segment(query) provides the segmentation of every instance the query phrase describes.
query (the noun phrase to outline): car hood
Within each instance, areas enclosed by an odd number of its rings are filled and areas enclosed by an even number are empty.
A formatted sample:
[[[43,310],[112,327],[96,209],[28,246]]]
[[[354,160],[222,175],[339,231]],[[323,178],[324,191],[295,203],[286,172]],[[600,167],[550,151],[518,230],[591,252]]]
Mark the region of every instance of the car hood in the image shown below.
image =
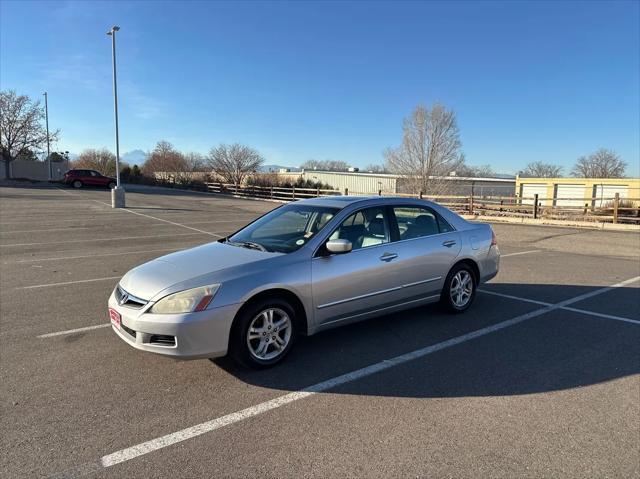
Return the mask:
[[[269,259],[281,254],[259,251],[215,242],[163,256],[134,268],[124,275],[119,284],[126,292],[145,300],[150,300],[159,293],[174,285],[227,269]]]

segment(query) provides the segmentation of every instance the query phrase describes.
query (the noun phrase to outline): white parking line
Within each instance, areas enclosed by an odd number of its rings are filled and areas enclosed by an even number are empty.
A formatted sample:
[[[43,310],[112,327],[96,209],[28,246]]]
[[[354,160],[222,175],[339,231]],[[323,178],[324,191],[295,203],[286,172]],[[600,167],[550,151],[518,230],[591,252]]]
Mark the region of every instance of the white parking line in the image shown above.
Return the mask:
[[[562,310],[570,311],[587,315],[595,316],[613,320],[625,322],[633,324],[639,324],[640,326],[640,321],[629,318],[612,315],[586,310],[575,308],[567,307],[563,307]]]
[[[109,327],[110,323],[101,324],[92,326],[84,327],[68,330],[38,335],[37,338],[47,338],[64,335],[71,334],[79,332],[94,330]]]
[[[24,243],[8,244],[0,244],[0,247],[36,246],[60,244],[76,243],[95,242],[114,241],[138,239],[167,238],[178,236],[184,236],[200,234],[202,233],[173,233],[175,234],[140,236],[132,236],[124,237],[89,239],[75,240],[71,240],[51,242]],[[214,236],[223,237],[218,235]],[[212,234],[211,232],[206,234]]]
[[[374,364],[311,386],[300,391],[293,392],[239,411],[154,439],[115,452],[102,457],[99,462],[100,467],[106,468],[121,463],[186,440],[244,420],[333,388],[374,374],[445,349],[506,328],[583,300],[609,291],[614,288],[622,287],[640,279],[640,276],[622,282],[571,298],[554,305],[549,305],[539,309],[481,329]]]
[[[528,251],[525,251],[512,253],[506,254],[500,254],[501,258],[515,256],[528,254],[541,252],[541,250],[532,250]]]
[[[536,304],[544,306],[549,306],[553,303],[549,303],[530,299],[511,295],[500,293],[482,289],[482,290],[478,289],[478,292],[491,295],[520,301],[525,302]]]
[[[43,284],[18,287],[15,289],[35,289],[40,288],[60,286],[72,284],[85,283],[103,281],[111,280],[115,279],[119,279],[123,276],[119,276],[109,277],[80,280],[64,282]]]
[[[563,306],[560,309],[593,316],[635,324],[640,324],[640,321],[629,318],[612,315],[581,309]],[[477,291],[482,293],[514,300],[546,306],[550,306],[554,304],[530,299],[517,296],[494,292],[482,289]]]
[[[150,215],[134,211],[130,209],[124,208],[120,208],[115,211],[121,211],[133,214],[152,219],[170,224],[177,226],[195,231],[201,233],[213,236],[218,238],[222,238],[223,236],[179,223],[167,220]],[[92,199],[89,201],[91,201],[111,207],[111,204],[98,200]],[[57,188],[61,191],[68,194],[73,195],[73,194],[60,188]]]
[[[53,261],[66,260],[81,259],[101,257],[110,256],[118,256],[130,254],[152,253],[157,252],[175,251],[179,251],[181,249],[171,248],[163,248],[161,249],[127,251],[111,253],[106,253],[86,255],[70,256],[63,257],[41,258],[39,259],[35,258],[24,260],[19,260],[12,263],[8,262],[2,264],[32,263],[34,262]]]
[[[36,232],[40,232],[63,231],[75,231],[79,230],[90,229],[89,227],[69,227],[65,228],[60,228],[42,229],[28,230],[24,230],[4,231],[0,232],[2,234],[28,233]]]

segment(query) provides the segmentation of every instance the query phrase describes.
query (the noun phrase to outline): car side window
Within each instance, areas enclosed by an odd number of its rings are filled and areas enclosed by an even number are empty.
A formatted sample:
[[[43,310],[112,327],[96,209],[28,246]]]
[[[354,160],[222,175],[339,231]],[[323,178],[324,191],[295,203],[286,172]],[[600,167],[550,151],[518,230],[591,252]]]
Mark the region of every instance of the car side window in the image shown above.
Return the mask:
[[[357,211],[348,217],[331,235],[329,239],[348,239],[352,244],[352,250],[355,250],[387,243],[390,241],[388,222],[385,207],[373,207]]]
[[[417,206],[399,206],[393,208],[397,223],[400,240],[404,240],[435,235],[441,233],[453,231],[452,227],[436,213],[430,209]]]

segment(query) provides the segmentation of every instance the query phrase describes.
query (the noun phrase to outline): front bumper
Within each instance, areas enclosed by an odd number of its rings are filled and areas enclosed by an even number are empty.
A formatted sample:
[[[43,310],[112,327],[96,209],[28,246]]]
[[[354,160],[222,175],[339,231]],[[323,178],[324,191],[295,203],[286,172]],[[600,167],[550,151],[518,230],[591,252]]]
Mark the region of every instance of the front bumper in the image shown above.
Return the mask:
[[[120,306],[112,292],[107,305],[121,315],[121,323],[125,326],[118,329],[112,325],[114,332],[124,341],[136,349],[181,359],[213,358],[223,356],[227,354],[231,326],[234,318],[241,304],[235,304],[206,310],[201,312],[181,314],[154,314],[141,312],[147,308],[138,309]],[[173,344],[163,344],[153,340],[160,336],[172,337],[176,339]]]

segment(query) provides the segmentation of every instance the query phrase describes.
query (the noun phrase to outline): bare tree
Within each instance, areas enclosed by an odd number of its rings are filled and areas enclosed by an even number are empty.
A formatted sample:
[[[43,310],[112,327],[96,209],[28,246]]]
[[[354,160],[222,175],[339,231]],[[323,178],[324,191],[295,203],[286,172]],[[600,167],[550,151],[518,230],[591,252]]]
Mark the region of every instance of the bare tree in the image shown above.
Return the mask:
[[[562,173],[563,168],[561,166],[543,162],[541,161],[536,161],[528,164],[518,175],[522,177],[537,178],[555,178],[559,177]]]
[[[17,95],[14,90],[0,91],[0,151],[5,167],[6,178],[11,178],[10,163],[16,159],[21,153],[41,149],[46,145],[47,139],[46,129],[43,123],[44,117],[44,111],[41,107],[39,101],[33,101],[26,95]],[[59,130],[49,133],[49,142],[56,142],[59,136]]]
[[[247,146],[236,143],[230,146],[223,144],[211,149],[209,155],[209,166],[228,183],[233,183],[236,187],[240,186],[248,175],[257,171],[264,161],[263,157],[255,150]]]
[[[195,152],[187,152],[184,156],[187,167],[189,171],[194,172],[199,172],[210,171],[207,165],[206,158],[202,154]]]
[[[433,194],[437,194],[442,186],[437,177],[447,175],[451,172],[456,170],[462,161],[460,152],[461,144],[455,113],[451,110],[447,110],[443,105],[436,103],[430,109],[422,106],[416,107],[410,117],[405,118],[403,122],[403,141],[399,147],[386,149],[385,156],[389,170],[405,178],[407,184],[414,194],[420,191]]]
[[[627,165],[614,151],[603,148],[600,149],[588,156],[582,156],[578,158],[572,170],[572,175],[576,177],[593,178],[619,178],[624,177]]]
[[[495,177],[495,172],[491,166],[487,164],[483,165],[474,166],[466,164],[463,159],[460,165],[459,164],[456,170],[455,169],[456,176],[463,177],[490,178]]]
[[[366,166],[364,170],[368,172],[382,174],[389,173],[385,165],[375,164],[368,164],[370,165]]]
[[[98,171],[104,175],[109,176],[114,176],[116,172],[116,159],[114,154],[107,149],[103,148],[104,149],[86,149],[81,152],[76,160],[72,162],[72,167],[78,169],[90,169]]]
[[[343,161],[339,160],[317,160],[311,159],[303,163],[300,167],[306,170],[334,171],[347,171],[349,168],[349,164]]]
[[[171,143],[162,140],[157,143],[155,148],[148,156],[142,168],[144,174],[156,177],[156,178],[165,180],[190,170],[183,154],[176,150]]]

